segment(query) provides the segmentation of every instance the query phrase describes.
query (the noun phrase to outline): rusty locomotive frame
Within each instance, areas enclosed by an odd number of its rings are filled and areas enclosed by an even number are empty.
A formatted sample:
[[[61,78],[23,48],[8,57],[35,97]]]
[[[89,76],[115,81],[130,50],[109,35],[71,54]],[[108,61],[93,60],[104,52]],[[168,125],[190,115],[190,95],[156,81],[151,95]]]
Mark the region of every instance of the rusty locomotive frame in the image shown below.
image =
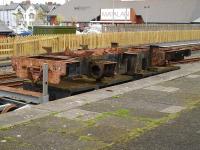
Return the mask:
[[[42,64],[47,63],[49,67],[48,73],[50,75],[48,80],[50,84],[59,84],[63,79],[72,80],[76,78],[84,75],[90,78],[93,78],[100,82],[104,77],[112,77],[118,74],[124,74],[132,76],[141,76],[147,71],[153,68],[160,67],[165,67],[170,66],[170,63],[182,60],[184,60],[185,57],[190,56],[192,51],[200,49],[200,41],[195,41],[191,42],[182,42],[161,44],[151,45],[133,46],[125,47],[118,47],[116,43],[112,44],[112,48],[92,49],[83,49],[75,51],[65,50],[64,52],[56,53],[52,53],[50,47],[43,47],[48,52],[45,54],[29,57],[16,57],[12,58],[12,65],[15,72],[18,77],[25,79],[30,79],[34,84],[42,80]]]

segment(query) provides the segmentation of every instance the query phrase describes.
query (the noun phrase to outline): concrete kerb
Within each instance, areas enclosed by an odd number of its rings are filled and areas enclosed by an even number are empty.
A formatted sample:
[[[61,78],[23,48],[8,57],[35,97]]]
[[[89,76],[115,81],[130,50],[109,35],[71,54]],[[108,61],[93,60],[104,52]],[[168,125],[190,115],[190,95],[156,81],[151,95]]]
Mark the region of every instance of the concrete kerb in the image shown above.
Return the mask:
[[[22,111],[17,113],[13,112],[3,115],[0,116],[0,126],[3,127],[11,126],[32,120],[44,117],[52,114],[53,113],[58,113],[67,111],[90,103],[95,102],[118,95],[125,94],[125,93],[144,88],[161,83],[162,82],[168,81],[183,77],[200,71],[200,63],[194,63],[192,64],[187,64],[181,65],[181,69],[171,72],[154,76],[139,80],[127,83],[98,90],[90,92],[85,93],[78,95],[65,98],[55,101],[35,106],[31,106],[30,108],[21,110]],[[21,118],[16,121],[15,122],[14,118]],[[30,118],[26,118],[28,112]],[[5,121],[5,117],[7,121],[6,123]]]

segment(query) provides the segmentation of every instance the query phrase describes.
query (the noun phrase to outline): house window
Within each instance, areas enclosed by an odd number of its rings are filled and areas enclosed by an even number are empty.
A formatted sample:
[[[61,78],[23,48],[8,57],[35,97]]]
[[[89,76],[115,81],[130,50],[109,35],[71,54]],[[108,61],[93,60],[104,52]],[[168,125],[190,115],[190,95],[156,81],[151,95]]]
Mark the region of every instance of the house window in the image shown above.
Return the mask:
[[[36,16],[32,13],[30,13],[29,16],[30,19],[34,19],[35,17]]]
[[[85,10],[91,8],[88,6],[77,6],[79,7],[74,7],[74,10]]]
[[[29,23],[30,26],[33,26],[33,22],[31,20]]]

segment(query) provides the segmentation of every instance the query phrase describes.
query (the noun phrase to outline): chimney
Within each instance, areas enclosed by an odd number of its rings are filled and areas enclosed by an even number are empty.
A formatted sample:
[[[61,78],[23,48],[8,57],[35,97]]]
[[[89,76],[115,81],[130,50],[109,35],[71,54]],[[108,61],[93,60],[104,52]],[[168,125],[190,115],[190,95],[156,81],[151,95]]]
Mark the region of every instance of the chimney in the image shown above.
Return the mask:
[[[29,0],[25,0],[27,1],[22,1],[22,4],[29,5],[31,4],[31,1]]]
[[[52,4],[53,6],[53,2],[48,2],[47,5],[51,6]]]

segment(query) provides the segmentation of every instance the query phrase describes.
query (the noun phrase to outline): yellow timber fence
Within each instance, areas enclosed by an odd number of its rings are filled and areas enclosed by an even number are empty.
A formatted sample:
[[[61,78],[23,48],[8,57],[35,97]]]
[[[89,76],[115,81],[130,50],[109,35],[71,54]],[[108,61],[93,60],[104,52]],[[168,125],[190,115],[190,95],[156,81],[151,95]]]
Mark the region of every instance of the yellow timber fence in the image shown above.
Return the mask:
[[[132,32],[127,32],[105,33],[100,34],[82,35],[42,35],[22,37],[17,37],[0,39],[0,57],[24,56],[31,55],[35,55],[40,54],[45,52],[42,47],[52,47],[53,52],[60,52],[66,49],[75,50],[80,49],[80,45],[88,45],[89,49],[100,48],[107,48],[111,46],[111,42],[117,42],[121,46],[134,45],[145,44],[156,43],[171,42],[191,40],[200,40],[200,30],[182,30],[172,31],[166,30],[168,31],[154,31]]]

